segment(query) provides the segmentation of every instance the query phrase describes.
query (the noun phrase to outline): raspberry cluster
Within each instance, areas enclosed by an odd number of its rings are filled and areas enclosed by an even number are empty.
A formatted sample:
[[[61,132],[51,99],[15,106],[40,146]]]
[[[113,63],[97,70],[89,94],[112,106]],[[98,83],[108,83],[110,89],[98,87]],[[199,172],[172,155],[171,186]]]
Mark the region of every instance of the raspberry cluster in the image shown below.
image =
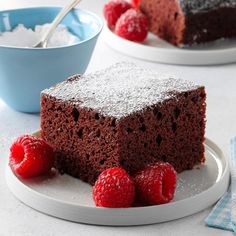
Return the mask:
[[[138,9],[138,5],[139,1],[135,0],[133,0],[130,2],[123,0],[110,0],[109,2],[105,4],[103,11],[105,19],[106,19],[108,27],[112,30],[119,36],[126,39],[131,41],[140,42],[144,41],[147,36],[148,32],[148,20],[146,16],[141,12]]]
[[[93,186],[93,198],[96,205],[100,207],[121,208],[130,207],[136,204],[143,206],[162,204],[170,202],[174,196],[176,185],[176,172],[172,166],[168,163],[158,162],[146,167],[135,174],[134,176],[130,176],[123,168],[117,167],[110,168],[102,172]],[[30,178],[44,174],[50,171],[53,166],[54,160],[54,153],[52,148],[42,139],[31,135],[22,135],[14,141],[10,149],[10,155],[9,164],[15,174],[23,178]]]
[[[108,169],[101,173],[98,179],[93,187],[93,198],[95,202],[96,206],[109,207],[113,208],[124,207],[130,207],[135,204],[141,205],[142,206],[163,204],[169,202],[173,199],[176,187],[176,172],[172,166],[168,163],[158,162],[154,164],[149,166],[148,166],[134,175],[133,177],[129,176],[127,172],[122,168],[116,167]]]

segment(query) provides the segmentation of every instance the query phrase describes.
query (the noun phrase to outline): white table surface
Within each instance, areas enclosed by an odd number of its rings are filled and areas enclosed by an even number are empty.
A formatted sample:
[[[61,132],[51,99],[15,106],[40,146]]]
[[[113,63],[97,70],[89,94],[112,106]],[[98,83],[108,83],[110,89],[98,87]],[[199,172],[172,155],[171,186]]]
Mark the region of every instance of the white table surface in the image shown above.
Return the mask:
[[[210,208],[197,214],[174,221],[155,225],[134,227],[113,227],[95,226],[73,223],[51,217],[38,212],[26,206],[18,201],[9,191],[6,185],[4,177],[4,168],[8,158],[7,154],[11,143],[14,138],[22,134],[32,132],[39,129],[39,114],[25,114],[14,111],[7,107],[0,99],[0,152],[1,156],[0,165],[0,236],[23,235],[37,235],[48,236],[54,235],[58,236],[63,235],[128,235],[163,235],[167,236],[178,235],[189,235],[193,236],[198,235],[204,236],[209,235],[217,236],[221,235],[228,236],[234,233],[206,227],[203,221],[212,208]],[[180,76],[185,79],[194,81],[206,86],[207,94],[207,124],[206,135],[218,144],[228,156],[229,154],[229,143],[230,137],[236,135],[236,64],[217,66],[204,67],[178,66],[159,64],[147,62],[128,57],[114,51],[105,45],[101,37],[98,42],[92,59],[89,66],[88,71],[93,71],[107,66],[118,61],[132,61],[136,63],[161,72],[165,72]],[[46,5],[61,5],[67,1],[65,0],[0,0],[0,10],[20,7]],[[100,15],[102,14],[102,7],[105,1],[103,0],[83,0],[81,4],[81,8],[93,11]]]

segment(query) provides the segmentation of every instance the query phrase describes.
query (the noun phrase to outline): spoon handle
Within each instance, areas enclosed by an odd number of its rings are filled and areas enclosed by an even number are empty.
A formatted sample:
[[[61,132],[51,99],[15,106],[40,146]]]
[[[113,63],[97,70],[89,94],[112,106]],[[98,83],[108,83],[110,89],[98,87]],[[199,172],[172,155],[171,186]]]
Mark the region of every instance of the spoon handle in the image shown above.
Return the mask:
[[[58,25],[71,9],[72,9],[82,0],[72,0],[69,4],[64,7],[53,21],[50,26],[50,28],[48,32],[43,36],[41,43],[42,43],[42,47],[47,47],[47,44],[49,39],[52,35],[54,31]]]

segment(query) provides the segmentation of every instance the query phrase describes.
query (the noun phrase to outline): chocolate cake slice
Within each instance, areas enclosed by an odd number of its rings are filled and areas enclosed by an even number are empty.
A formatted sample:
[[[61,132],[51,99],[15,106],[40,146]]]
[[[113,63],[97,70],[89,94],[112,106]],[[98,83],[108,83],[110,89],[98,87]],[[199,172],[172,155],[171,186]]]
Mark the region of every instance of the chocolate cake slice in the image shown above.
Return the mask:
[[[229,38],[236,37],[236,0],[140,0],[139,8],[146,14],[149,19],[150,26],[150,30],[161,38],[175,45],[179,46],[197,44],[216,40],[222,38]]]
[[[105,169],[116,166],[125,168],[131,174],[149,164],[159,160],[166,161],[172,164],[178,172],[192,168],[197,164],[204,163],[204,148],[203,144],[205,127],[205,100],[206,96],[204,87],[196,85],[191,82],[160,75],[153,71],[127,63],[118,63],[104,70],[91,74],[74,76],[52,88],[44,90],[41,95],[41,136],[57,151],[56,166],[59,170],[93,184],[100,173]]]

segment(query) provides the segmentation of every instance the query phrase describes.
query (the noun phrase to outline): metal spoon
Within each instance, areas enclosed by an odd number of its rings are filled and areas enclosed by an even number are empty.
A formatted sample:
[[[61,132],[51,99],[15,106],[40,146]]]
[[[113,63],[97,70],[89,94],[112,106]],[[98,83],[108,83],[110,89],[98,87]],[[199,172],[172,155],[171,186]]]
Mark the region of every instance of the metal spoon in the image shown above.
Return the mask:
[[[51,24],[50,27],[47,32],[38,43],[33,46],[33,48],[46,48],[48,43],[48,41],[54,32],[56,28],[58,25],[67,14],[82,0],[73,0],[61,10]]]

